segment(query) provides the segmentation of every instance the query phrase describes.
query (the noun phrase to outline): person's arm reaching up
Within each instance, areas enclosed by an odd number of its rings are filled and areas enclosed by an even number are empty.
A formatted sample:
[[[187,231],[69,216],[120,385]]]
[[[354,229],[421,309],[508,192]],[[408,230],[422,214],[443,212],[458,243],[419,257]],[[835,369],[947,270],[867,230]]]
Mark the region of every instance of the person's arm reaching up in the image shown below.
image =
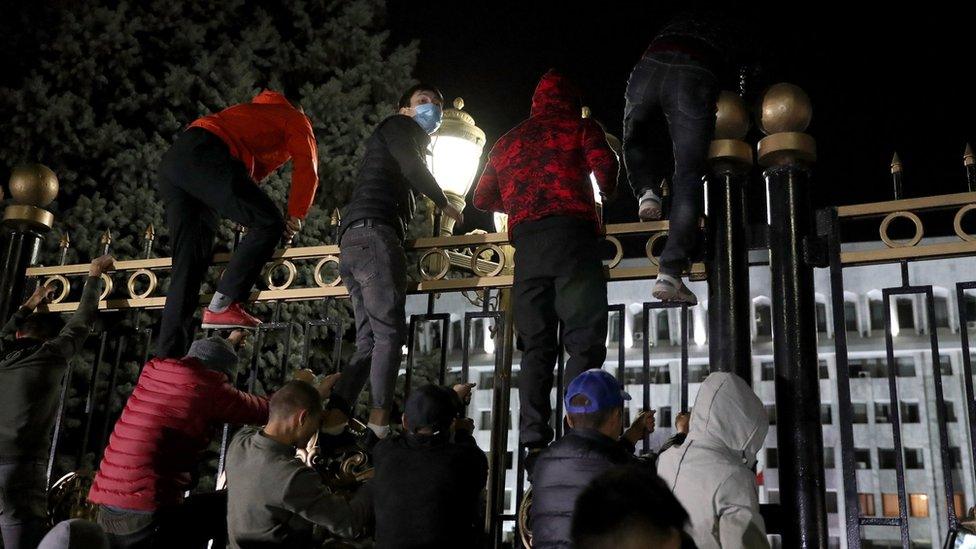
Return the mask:
[[[299,114],[290,128],[290,134],[286,145],[292,160],[292,180],[289,193],[288,208],[288,215],[292,218],[304,219],[313,201],[318,186],[317,163],[317,145],[312,127],[306,116]]]
[[[114,258],[109,255],[104,255],[92,261],[79,304],[78,308],[56,337],[44,344],[54,349],[58,354],[67,360],[76,354],[81,348],[91,329],[98,306],[98,301],[101,291],[101,275],[107,270],[111,269],[114,263]]]
[[[619,162],[617,156],[607,142],[606,133],[600,125],[591,119],[584,119],[582,143],[585,156],[588,166],[596,178],[597,184],[603,195],[610,196],[616,191]]]
[[[53,290],[47,286],[39,285],[33,293],[14,313],[4,326],[0,330],[0,353],[4,352],[7,345],[13,341],[16,337],[16,333],[21,329],[26,320],[40,304],[45,303]]]

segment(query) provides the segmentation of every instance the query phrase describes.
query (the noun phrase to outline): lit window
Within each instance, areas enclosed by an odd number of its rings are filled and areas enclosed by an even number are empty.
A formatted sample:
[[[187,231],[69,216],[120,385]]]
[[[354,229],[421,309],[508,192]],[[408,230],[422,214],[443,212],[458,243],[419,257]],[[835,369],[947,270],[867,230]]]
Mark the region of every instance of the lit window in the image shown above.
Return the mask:
[[[882,512],[884,517],[899,517],[899,506],[897,494],[885,493],[882,496]]]
[[[869,493],[859,493],[858,497],[860,513],[863,516],[874,516],[876,515],[874,495]]]
[[[929,497],[925,494],[909,494],[909,511],[911,517],[924,518],[929,516],[929,507],[928,503]]]

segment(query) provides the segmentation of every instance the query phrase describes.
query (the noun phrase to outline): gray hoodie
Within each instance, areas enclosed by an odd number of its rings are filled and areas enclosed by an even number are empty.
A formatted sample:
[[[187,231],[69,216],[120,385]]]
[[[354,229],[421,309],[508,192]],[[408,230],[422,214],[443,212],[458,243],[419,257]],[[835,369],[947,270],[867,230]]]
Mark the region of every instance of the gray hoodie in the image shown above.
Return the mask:
[[[730,373],[711,373],[701,386],[692,412],[689,434],[684,444],[669,449],[659,456],[658,472],[691,516],[686,530],[700,549],[769,548],[763,520],[760,514],[754,467],[758,451],[762,448],[769,424],[763,404],[744,380]]]

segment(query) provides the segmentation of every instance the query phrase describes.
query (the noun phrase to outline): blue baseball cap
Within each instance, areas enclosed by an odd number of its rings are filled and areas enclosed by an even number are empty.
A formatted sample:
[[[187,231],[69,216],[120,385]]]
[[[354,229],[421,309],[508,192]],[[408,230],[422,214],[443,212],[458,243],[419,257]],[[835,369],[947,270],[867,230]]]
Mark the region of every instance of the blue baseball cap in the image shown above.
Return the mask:
[[[590,369],[582,373],[571,381],[566,391],[564,401],[566,413],[578,414],[591,413],[606,409],[622,406],[625,401],[631,400],[631,396],[623,390],[621,384],[609,373],[601,369]],[[581,406],[575,406],[571,404],[571,400],[578,395],[582,395],[588,398],[588,404]]]

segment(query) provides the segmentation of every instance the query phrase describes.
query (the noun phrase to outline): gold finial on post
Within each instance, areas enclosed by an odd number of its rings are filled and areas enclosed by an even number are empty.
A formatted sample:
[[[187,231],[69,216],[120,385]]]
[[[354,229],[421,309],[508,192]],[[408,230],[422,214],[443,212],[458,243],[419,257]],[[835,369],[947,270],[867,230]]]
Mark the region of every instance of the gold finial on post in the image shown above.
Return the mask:
[[[660,184],[661,196],[662,198],[670,196],[670,191],[669,184],[666,178],[662,178],[661,185]]]
[[[464,101],[462,97],[458,97],[454,99],[453,104],[454,108],[458,110],[463,110],[464,105]]]
[[[147,227],[144,233],[144,239],[151,241],[155,239],[155,232],[154,225],[150,222]]]
[[[890,166],[891,172],[892,174],[899,173],[903,172],[903,167],[899,156],[897,152],[894,152]]]
[[[970,143],[967,143],[965,149],[963,157],[964,162],[964,166],[972,166],[976,165],[976,156]]]
[[[12,169],[8,185],[14,204],[8,205],[4,212],[4,222],[9,225],[22,228],[29,228],[36,231],[45,232],[53,226],[54,218],[53,214],[45,209],[57,196],[59,188],[58,180],[53,171],[41,164],[19,165]]]
[[[70,236],[66,229],[62,234],[59,241],[59,248],[64,249],[69,248],[71,243]]]
[[[590,118],[592,113],[590,107],[586,106],[583,106],[581,110],[581,117],[584,118]]]
[[[330,220],[330,226],[334,227],[339,225],[341,221],[341,214],[339,209],[337,206],[332,213]]]

